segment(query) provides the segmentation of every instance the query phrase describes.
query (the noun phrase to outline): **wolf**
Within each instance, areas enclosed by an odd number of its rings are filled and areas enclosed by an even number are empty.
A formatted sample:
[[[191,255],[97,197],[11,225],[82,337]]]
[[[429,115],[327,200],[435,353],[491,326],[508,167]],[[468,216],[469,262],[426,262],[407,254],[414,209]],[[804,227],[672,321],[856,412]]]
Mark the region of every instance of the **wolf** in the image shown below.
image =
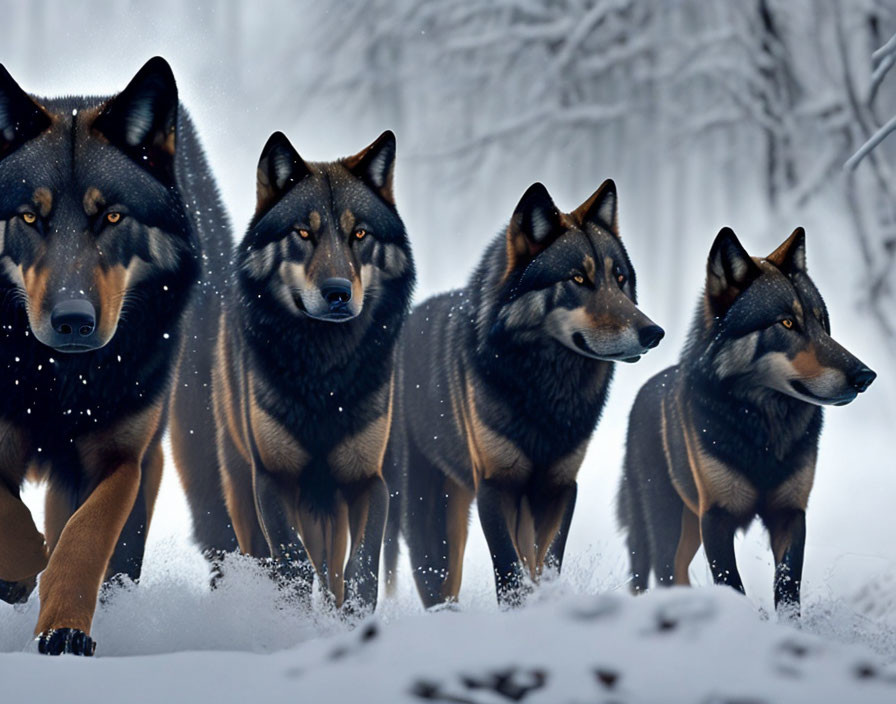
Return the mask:
[[[781,613],[798,614],[806,532],[806,509],[814,477],[824,405],[848,405],[875,380],[875,373],[832,338],[826,305],[807,271],[805,232],[799,227],[767,258],[750,257],[731,229],[720,230],[709,252],[705,286],[680,363],[655,375],[640,389],[631,411],[623,473],[618,494],[618,521],[626,532],[631,564],[631,590],[636,593],[646,590],[651,569],[659,585],[688,584],[688,567],[702,542],[715,582],[743,591],[733,546],[735,530],[747,527],[758,514],[768,529],[775,562],[774,601]]]
[[[560,213],[543,184],[533,183],[519,202],[506,229],[493,239],[465,288],[429,298],[414,309],[400,338],[396,406],[386,465],[392,500],[386,543],[386,571],[394,575],[400,531],[406,536],[417,589],[426,608],[456,601],[460,589],[469,510],[474,497],[492,558],[498,602],[506,607],[519,604],[527,588],[523,573],[536,580],[548,562],[560,569],[576,500],[578,470],[603,409],[616,361],[633,362],[659,343],[665,332],[636,307],[635,273],[619,234],[616,185],[610,179],[572,213]]]
[[[392,183],[397,142],[389,130],[359,154],[330,163],[305,162],[281,132],[272,135],[262,151],[257,172],[257,209],[235,254],[232,281],[220,319],[212,386],[217,436],[205,439],[218,450],[218,462],[211,466],[189,465],[195,472],[218,469],[228,512],[242,552],[272,561],[280,578],[292,580],[301,601],[308,601],[315,571],[331,604],[360,615],[376,607],[380,553],[389,497],[381,469],[392,415],[395,346],[409,307],[416,274],[408,237],[395,205]]]
[[[0,379],[0,598],[12,603],[26,600],[42,572],[36,634],[40,653],[93,655],[95,644],[89,633],[102,580],[119,573],[139,578],[145,538],[162,472],[161,437],[165,427],[169,396],[183,340],[190,332],[183,325],[195,283],[202,275],[200,260],[210,241],[227,233],[217,193],[191,120],[179,103],[174,75],[165,60],[157,57],[146,63],[122,92],[111,97],[39,98],[26,94],[0,65],[0,365],[5,370]],[[47,481],[45,536],[38,531],[19,491],[28,472]]]

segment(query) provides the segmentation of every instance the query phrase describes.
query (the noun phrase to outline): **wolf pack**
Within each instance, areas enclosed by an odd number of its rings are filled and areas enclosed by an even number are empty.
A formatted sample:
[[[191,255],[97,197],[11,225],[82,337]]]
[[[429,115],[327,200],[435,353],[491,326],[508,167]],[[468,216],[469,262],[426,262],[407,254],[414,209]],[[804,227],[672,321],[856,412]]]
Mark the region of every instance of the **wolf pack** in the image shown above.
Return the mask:
[[[637,306],[635,270],[622,241],[617,186],[608,179],[571,212],[561,211],[540,182],[530,186],[463,286],[414,306],[415,261],[392,189],[397,140],[389,130],[352,156],[329,162],[306,162],[282,132],[273,133],[260,154],[254,215],[235,247],[225,209],[168,62],[156,56],[116,96],[45,98],[29,95],[0,65],[0,600],[24,603],[39,583],[40,608],[34,635],[39,653],[93,655],[92,621],[103,584],[125,577],[138,582],[162,469],[165,432],[190,507],[195,541],[208,559],[212,587],[228,577],[224,558],[235,550],[258,559],[289,599],[334,609],[352,623],[375,609],[381,581],[394,588],[401,538],[407,546],[418,593],[426,608],[457,603],[473,500],[492,561],[497,600],[505,608],[522,604],[546,570],[560,571],[577,500],[577,474],[606,402],[616,362],[633,363],[663,340],[664,331]],[[644,383],[631,410],[617,509],[630,557],[630,591],[689,582],[688,567],[702,543],[714,581],[744,591],[735,560],[734,535],[759,517],[768,530],[775,568],[774,599],[779,610],[798,615],[809,495],[813,484],[824,405],[848,405],[875,380],[874,372],[832,338],[826,306],[807,269],[806,234],[799,227],[767,256],[751,256],[731,229],[723,227],[710,245],[703,288],[680,361]],[[27,478],[46,482],[45,526],[39,530],[19,493]]]

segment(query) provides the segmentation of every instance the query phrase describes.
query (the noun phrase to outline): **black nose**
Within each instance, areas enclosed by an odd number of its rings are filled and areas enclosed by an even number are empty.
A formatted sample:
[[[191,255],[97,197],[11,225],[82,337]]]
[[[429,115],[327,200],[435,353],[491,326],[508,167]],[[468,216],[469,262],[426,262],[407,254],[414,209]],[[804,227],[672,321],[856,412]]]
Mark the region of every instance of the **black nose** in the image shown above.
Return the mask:
[[[650,325],[639,330],[639,341],[642,346],[648,349],[651,349],[657,346],[664,336],[665,334],[664,330],[660,327],[656,325]]]
[[[320,286],[321,293],[332,309],[340,308],[350,301],[352,296],[352,286],[349,280],[342,278],[328,278]]]
[[[853,372],[850,379],[851,385],[860,393],[865,391],[869,387],[876,377],[876,373],[866,367],[862,367],[857,371]]]
[[[90,302],[84,299],[74,299],[61,302],[55,305],[51,313],[51,325],[61,342],[79,343],[81,339],[92,335],[96,327],[96,316],[94,307]]]

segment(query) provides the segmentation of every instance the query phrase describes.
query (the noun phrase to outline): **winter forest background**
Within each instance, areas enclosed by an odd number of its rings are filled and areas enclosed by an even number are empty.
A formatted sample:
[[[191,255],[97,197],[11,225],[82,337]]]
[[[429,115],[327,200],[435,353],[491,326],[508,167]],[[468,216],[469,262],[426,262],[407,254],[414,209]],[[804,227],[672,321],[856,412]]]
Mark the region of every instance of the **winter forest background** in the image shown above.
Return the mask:
[[[608,407],[581,472],[581,489],[564,578],[579,592],[623,590],[627,564],[612,512],[628,410],[638,386],[679,355],[703,279],[706,254],[719,227],[731,225],[752,254],[767,255],[799,224],[807,227],[809,268],[830,307],[834,336],[880,374],[874,386],[851,406],[829,410],[809,519],[804,600],[811,629],[844,640],[859,640],[896,660],[896,546],[890,538],[896,483],[891,443],[896,417],[894,370],[896,352],[896,136],[885,139],[850,169],[844,164],[896,114],[896,56],[894,0],[375,0],[227,2],[92,0],[77,3],[0,1],[5,28],[0,60],[27,91],[40,94],[116,92],[154,54],[171,62],[185,104],[193,114],[239,237],[254,208],[255,166],[269,133],[282,129],[307,160],[324,160],[356,152],[388,127],[398,135],[397,202],[411,237],[418,266],[418,298],[463,284],[487,242],[505,223],[527,185],[542,180],[562,210],[572,210],[610,176],[619,185],[622,234],[637,271],[641,307],[668,332],[663,344],[636,365],[619,370]],[[188,517],[170,462],[150,539],[146,581],[168,590],[192,580],[202,586],[204,563],[189,553]],[[771,601],[771,557],[763,530],[757,526],[739,543],[738,552],[750,598],[766,609]],[[481,530],[473,527],[462,598],[485,609],[494,599]],[[234,647],[261,649],[291,644],[302,634],[274,636],[262,647],[236,627],[216,622],[202,626],[228,634]],[[0,650],[14,649],[29,623],[0,609]],[[405,572],[398,604],[384,605],[385,615],[418,608]],[[200,599],[158,619],[175,631]],[[97,620],[115,642],[114,603]],[[710,583],[702,555],[691,566],[694,582]],[[135,649],[122,640],[119,652],[157,652],[161,641]],[[183,647],[203,647],[191,638],[184,625]],[[39,488],[31,490],[35,513],[40,514]],[[153,596],[133,595],[128,610]],[[271,633],[287,626],[270,617]]]

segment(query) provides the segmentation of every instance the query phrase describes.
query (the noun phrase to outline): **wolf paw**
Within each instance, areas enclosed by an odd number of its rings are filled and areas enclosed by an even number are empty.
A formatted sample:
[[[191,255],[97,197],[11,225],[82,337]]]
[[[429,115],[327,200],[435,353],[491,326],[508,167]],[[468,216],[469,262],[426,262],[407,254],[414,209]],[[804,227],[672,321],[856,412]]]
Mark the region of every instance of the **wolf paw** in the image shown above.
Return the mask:
[[[25,580],[14,582],[0,580],[0,600],[12,604],[18,604],[25,603],[36,586],[36,576]]]
[[[38,648],[40,654],[59,655],[64,653],[85,656],[93,656],[96,649],[96,643],[85,633],[79,629],[65,628],[59,628],[46,631],[37,636]]]

